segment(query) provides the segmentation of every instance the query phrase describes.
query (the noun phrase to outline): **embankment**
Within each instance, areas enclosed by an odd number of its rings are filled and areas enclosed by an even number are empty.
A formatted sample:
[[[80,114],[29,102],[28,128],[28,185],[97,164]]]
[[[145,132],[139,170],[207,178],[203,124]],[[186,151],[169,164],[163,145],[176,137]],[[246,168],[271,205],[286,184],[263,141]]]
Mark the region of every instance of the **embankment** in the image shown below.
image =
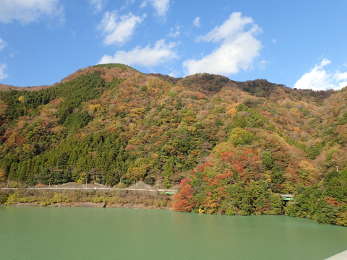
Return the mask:
[[[59,191],[41,190],[26,190],[7,191],[0,191],[0,205],[11,206],[39,206],[46,207],[44,206],[55,207],[115,207],[138,208],[157,208],[161,209],[170,208],[171,204],[171,197],[165,194],[158,192],[152,192],[108,190],[109,191],[99,190],[63,190]]]

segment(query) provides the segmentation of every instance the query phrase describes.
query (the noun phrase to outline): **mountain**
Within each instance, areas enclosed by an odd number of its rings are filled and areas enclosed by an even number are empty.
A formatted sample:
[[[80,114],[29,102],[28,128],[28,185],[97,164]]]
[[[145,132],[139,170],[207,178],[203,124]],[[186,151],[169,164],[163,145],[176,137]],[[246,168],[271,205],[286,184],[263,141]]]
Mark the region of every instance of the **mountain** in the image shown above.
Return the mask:
[[[218,75],[198,74],[182,78],[175,78],[159,74],[145,74],[122,64],[105,64],[82,69],[51,86],[24,88],[0,85],[0,181],[30,185],[41,184],[59,184],[73,181],[82,183],[86,181],[114,185],[121,183],[130,185],[138,181],[169,187],[180,184],[180,189],[174,200],[175,210],[234,215],[265,214],[284,214],[315,219],[320,222],[347,225],[347,88],[337,91],[317,91],[293,89],[263,80],[239,82]],[[295,194],[295,200],[284,205],[280,194]]]

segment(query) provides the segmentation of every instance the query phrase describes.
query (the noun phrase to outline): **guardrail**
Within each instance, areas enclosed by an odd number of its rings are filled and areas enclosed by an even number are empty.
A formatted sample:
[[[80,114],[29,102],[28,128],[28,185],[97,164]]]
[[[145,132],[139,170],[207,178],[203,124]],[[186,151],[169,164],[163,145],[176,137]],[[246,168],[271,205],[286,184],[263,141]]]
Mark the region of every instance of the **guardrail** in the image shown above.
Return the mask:
[[[0,188],[0,190],[53,190],[51,191],[58,190],[83,190],[81,191],[92,190],[90,191],[97,190],[116,191],[136,191],[155,192],[162,192],[173,193],[177,193],[177,190],[169,189],[146,189],[126,188],[118,188],[98,187],[83,187],[79,188],[73,187],[38,187],[18,188],[11,188],[7,187],[5,188]]]

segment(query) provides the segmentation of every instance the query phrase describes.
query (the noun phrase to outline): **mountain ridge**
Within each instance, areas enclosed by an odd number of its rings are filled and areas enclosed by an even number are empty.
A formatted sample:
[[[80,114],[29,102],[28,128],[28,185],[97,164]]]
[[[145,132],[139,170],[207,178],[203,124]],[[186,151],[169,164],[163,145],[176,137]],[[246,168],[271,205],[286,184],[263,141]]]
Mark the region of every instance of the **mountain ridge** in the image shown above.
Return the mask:
[[[183,84],[191,79],[195,80],[198,78],[204,77],[219,78],[224,80],[225,84],[230,82],[243,85],[245,87],[243,88],[252,87],[255,85],[270,85],[283,87],[287,89],[294,90],[301,92],[327,93],[336,92],[340,91],[346,88],[347,86],[338,91],[330,90],[319,90],[319,91],[308,89],[302,90],[294,88],[289,87],[283,84],[272,83],[265,79],[258,79],[243,81],[234,81],[227,77],[220,75],[216,74],[204,73],[198,73],[178,78],[163,74],[157,73],[143,73],[141,74],[157,77],[166,81],[174,83],[181,82]],[[102,69],[108,67],[113,69],[115,68],[119,68],[123,71],[127,69],[140,73],[142,73],[131,67],[124,64],[100,64],[86,67],[78,70],[65,77],[61,80],[57,82],[50,85],[26,86],[18,86],[3,84],[0,83],[0,91],[7,90],[40,90],[44,88],[53,87],[57,85],[68,81],[85,73],[88,73],[92,71],[102,71]]]
[[[263,80],[237,82],[222,76],[209,74],[197,74],[178,79],[163,75],[142,73],[125,65],[117,64],[107,64],[89,67],[78,71],[51,86],[33,91],[6,89],[0,92],[0,183],[10,182],[14,185],[59,184],[72,181],[81,183],[97,182],[109,185],[130,185],[139,181],[166,187],[180,184],[180,190],[175,199],[175,210],[236,215],[265,214],[285,214],[312,218],[320,222],[346,225],[347,167],[347,88],[337,91],[318,91],[293,89]],[[296,203],[284,207],[278,194],[291,193],[296,195]]]

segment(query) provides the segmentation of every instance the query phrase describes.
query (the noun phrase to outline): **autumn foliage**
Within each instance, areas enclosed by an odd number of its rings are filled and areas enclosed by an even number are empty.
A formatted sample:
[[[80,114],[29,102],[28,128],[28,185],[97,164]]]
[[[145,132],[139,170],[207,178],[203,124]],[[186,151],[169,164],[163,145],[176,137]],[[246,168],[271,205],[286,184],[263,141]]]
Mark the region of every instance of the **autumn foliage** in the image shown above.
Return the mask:
[[[157,74],[144,74],[123,64],[105,64],[82,69],[53,86],[34,88],[19,88],[4,86],[0,87],[0,186],[10,181],[26,185],[47,184],[59,184],[69,182],[96,182],[111,186],[120,184],[126,186],[142,180],[148,184],[168,188],[180,185],[180,189],[174,199],[173,208],[179,211],[235,215],[266,214],[284,214],[310,218],[325,223],[346,224],[347,120],[347,88],[337,91],[323,91],[297,90],[263,80],[237,82],[221,76],[202,73],[179,79]],[[279,195],[288,193],[296,195],[295,203],[284,204]]]
[[[186,178],[181,181],[180,186],[180,192],[178,193],[174,196],[174,200],[173,209],[177,211],[183,211],[188,212],[192,211],[192,210],[194,206],[192,200],[193,194],[193,190],[189,179]]]

